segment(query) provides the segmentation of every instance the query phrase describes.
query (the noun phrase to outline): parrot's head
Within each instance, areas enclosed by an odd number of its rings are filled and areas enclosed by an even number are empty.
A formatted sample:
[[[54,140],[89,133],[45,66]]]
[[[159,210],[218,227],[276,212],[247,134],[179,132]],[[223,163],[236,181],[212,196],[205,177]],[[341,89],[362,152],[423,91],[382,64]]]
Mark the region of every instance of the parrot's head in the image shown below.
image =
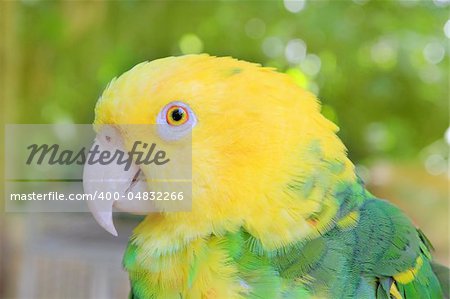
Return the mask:
[[[345,148],[336,135],[337,127],[320,114],[320,106],[315,96],[299,87],[289,76],[255,64],[226,57],[221,58],[204,55],[189,55],[178,57],[172,57],[141,63],[111,82],[97,102],[95,124],[109,124],[114,126],[125,124],[157,124],[162,128],[155,133],[142,136],[142,142],[159,144],[172,148],[191,146],[192,160],[192,206],[190,212],[162,212],[150,214],[153,222],[166,221],[174,229],[219,233],[242,225],[257,235],[297,222],[304,218],[304,232],[311,225],[316,225],[317,212],[333,215],[334,207],[323,208],[328,204],[324,200],[333,184],[339,181],[355,180],[353,166],[346,156]],[[164,170],[155,164],[132,166],[127,172],[121,167],[112,166],[105,170],[98,170],[93,164],[85,167],[85,191],[93,192],[89,178],[102,182],[102,172],[109,176],[124,178],[118,183],[105,181],[101,184],[105,191],[129,192],[139,173],[148,179],[140,186],[140,190],[157,191],[151,179],[152,175]],[[106,203],[92,203],[90,207],[99,224],[115,235],[111,212],[113,206],[123,211],[137,213],[147,210],[148,201],[117,200]],[[121,146],[130,149],[124,140],[131,134],[125,130],[99,130],[96,143],[106,140],[114,147]]]

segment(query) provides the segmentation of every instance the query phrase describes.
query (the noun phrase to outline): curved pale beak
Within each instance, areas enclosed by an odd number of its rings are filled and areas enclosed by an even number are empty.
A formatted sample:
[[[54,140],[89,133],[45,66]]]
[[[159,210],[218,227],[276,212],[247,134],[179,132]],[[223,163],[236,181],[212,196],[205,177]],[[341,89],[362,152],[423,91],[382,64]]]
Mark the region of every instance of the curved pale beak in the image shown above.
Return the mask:
[[[96,137],[93,145],[89,153],[83,172],[83,181],[84,193],[92,195],[92,200],[88,200],[88,206],[95,219],[103,228],[114,236],[118,235],[112,218],[113,207],[128,212],[135,213],[139,213],[140,208],[136,201],[131,201],[127,199],[127,192],[145,191],[146,187],[145,179],[142,181],[142,172],[138,166],[132,163],[128,169],[123,164],[119,164],[116,159],[109,163],[98,163],[98,158],[105,152],[109,152],[111,157],[117,152],[123,152],[124,159],[128,159],[128,153],[118,130],[113,127],[108,125],[101,128]],[[91,161],[90,157],[94,152],[97,153]]]

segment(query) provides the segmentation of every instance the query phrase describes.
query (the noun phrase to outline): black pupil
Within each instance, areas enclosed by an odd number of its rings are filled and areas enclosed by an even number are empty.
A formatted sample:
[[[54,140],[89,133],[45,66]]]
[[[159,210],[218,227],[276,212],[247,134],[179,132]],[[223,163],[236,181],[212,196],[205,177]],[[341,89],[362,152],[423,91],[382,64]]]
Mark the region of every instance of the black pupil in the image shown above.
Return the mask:
[[[171,116],[173,120],[178,122],[179,121],[183,118],[184,111],[182,109],[178,108],[174,110],[173,110],[171,114]]]

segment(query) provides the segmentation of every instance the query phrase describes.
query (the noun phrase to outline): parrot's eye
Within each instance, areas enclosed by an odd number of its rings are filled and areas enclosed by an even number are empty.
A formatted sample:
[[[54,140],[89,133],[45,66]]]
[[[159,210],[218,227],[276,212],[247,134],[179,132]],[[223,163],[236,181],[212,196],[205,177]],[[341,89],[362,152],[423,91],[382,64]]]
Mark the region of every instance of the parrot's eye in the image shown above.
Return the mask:
[[[174,105],[167,110],[166,116],[166,120],[168,124],[174,126],[178,126],[182,125],[188,121],[189,119],[189,112],[184,107],[176,105]]]
[[[188,134],[195,125],[197,121],[195,115],[190,107],[186,103],[178,101],[167,104],[159,113],[157,120],[159,135],[164,139],[169,140],[177,140]]]

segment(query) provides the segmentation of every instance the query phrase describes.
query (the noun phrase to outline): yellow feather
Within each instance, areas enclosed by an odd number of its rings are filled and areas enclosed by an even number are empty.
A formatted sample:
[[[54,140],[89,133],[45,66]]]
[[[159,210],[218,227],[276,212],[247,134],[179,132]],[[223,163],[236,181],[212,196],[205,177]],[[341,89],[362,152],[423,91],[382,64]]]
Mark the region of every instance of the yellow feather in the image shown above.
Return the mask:
[[[395,284],[394,283],[391,285],[390,292],[390,293],[394,299],[403,299],[403,298]]]
[[[194,240],[214,234],[219,236],[227,231],[234,231],[243,226],[252,234],[260,239],[265,249],[271,249],[306,238],[312,238],[331,225],[339,207],[330,191],[340,182],[355,182],[354,166],[347,157],[345,147],[335,134],[339,128],[320,114],[320,104],[314,95],[302,89],[288,76],[258,65],[226,57],[219,58],[206,55],[190,55],[180,57],[172,57],[141,63],[110,83],[96,106],[96,124],[154,124],[159,111],[168,103],[175,100],[187,102],[196,114],[198,122],[192,133],[192,183],[193,203],[191,212],[150,214],[135,230],[135,241],[146,255],[140,259],[157,271],[168,271],[163,275],[166,282],[175,285],[180,283],[180,273],[185,273],[186,244],[194,245]],[[300,181],[305,181],[313,177],[320,181],[306,194],[288,189],[294,178]],[[223,265],[220,260],[224,258],[220,250],[208,260],[219,271],[226,276],[236,270]],[[344,169],[338,173],[323,171],[326,161],[341,161]],[[210,298],[226,297],[223,289],[211,291]],[[207,268],[202,273],[202,281],[213,279]],[[320,158],[310,149],[315,144],[320,144]],[[310,216],[321,212],[321,217],[316,222],[309,221]],[[168,252],[174,253],[171,258],[163,256]],[[223,280],[224,290],[231,285]],[[144,173],[151,171],[144,168]]]
[[[340,220],[338,221],[337,225],[342,229],[349,229],[354,227],[358,223],[359,217],[360,216],[359,211],[352,211]]]
[[[407,284],[414,280],[416,276],[420,270],[423,264],[423,258],[419,255],[416,260],[415,265],[415,266],[405,271],[395,275],[393,277],[396,281],[402,284]]]

